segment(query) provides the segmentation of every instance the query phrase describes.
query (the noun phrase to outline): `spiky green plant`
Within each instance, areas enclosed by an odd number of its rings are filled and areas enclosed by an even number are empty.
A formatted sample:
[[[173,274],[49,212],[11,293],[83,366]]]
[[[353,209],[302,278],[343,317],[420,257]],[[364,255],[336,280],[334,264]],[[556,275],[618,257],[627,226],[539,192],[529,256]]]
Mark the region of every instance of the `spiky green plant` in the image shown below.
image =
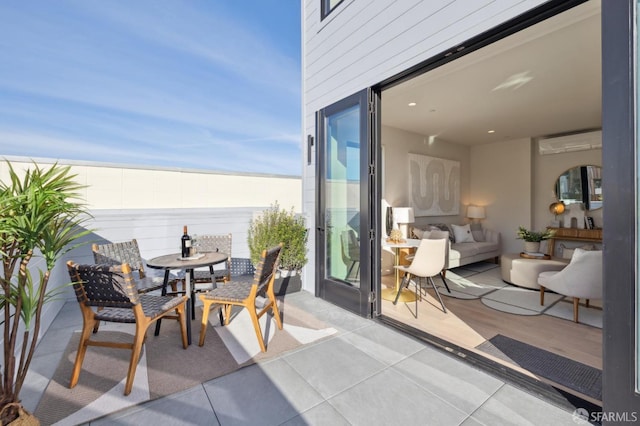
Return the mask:
[[[295,214],[293,208],[289,211],[280,208],[277,202],[269,208],[263,211],[261,215],[252,220],[249,227],[247,240],[249,247],[252,264],[256,265],[259,261],[262,250],[270,248],[282,242],[283,246],[280,262],[280,269],[299,270],[308,262],[306,254],[307,231],[304,218]]]
[[[33,167],[19,174],[14,169],[8,160],[9,182],[0,181],[0,253],[2,260],[0,307],[2,314],[4,358],[0,380],[0,421],[5,425],[17,417],[19,396],[37,344],[43,305],[53,297],[53,292],[47,291],[50,275],[57,261],[68,251],[80,245],[79,239],[91,232],[83,228],[83,224],[90,217],[79,199],[78,191],[83,187],[76,183],[69,167],[56,164],[47,169],[40,168],[34,163]],[[37,267],[29,263],[39,258],[45,259]],[[37,270],[37,280],[33,275]],[[16,358],[16,348],[20,352]]]
[[[551,229],[545,229],[545,231],[536,231],[528,230],[522,226],[519,226],[517,233],[517,239],[521,239],[527,242],[540,242],[549,239],[553,237],[555,233],[555,231]]]

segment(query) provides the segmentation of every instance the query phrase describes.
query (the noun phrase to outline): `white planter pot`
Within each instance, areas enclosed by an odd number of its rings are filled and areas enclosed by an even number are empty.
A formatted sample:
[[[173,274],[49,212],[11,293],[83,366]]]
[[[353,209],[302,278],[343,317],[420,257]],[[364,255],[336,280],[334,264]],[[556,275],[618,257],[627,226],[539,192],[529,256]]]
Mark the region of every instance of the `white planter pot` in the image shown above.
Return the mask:
[[[540,250],[540,242],[529,242],[525,241],[524,244],[524,251],[527,252],[538,253]]]

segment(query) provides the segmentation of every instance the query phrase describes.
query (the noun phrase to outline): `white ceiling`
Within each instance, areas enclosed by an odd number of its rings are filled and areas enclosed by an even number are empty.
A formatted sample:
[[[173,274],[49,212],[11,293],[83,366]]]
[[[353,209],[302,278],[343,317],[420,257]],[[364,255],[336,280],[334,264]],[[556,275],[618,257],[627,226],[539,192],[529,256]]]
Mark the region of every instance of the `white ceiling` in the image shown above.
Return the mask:
[[[601,44],[600,1],[593,0],[517,33],[404,83],[384,91],[382,95],[382,124],[451,142],[469,145],[574,132],[601,127]],[[417,106],[409,107],[408,102],[416,102]]]

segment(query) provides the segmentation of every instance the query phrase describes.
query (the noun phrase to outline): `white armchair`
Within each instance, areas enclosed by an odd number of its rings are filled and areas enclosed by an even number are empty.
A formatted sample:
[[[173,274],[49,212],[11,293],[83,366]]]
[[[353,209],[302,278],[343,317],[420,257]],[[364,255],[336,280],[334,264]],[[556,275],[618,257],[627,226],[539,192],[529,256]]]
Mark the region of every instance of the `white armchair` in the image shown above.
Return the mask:
[[[591,299],[602,299],[603,284],[602,269],[602,251],[589,251],[578,248],[576,248],[569,264],[563,269],[559,271],[548,271],[540,273],[538,277],[538,283],[540,286],[540,303],[544,306],[544,293],[546,288],[564,296],[573,297],[574,315],[574,322],[578,322],[579,299],[585,299],[587,308]]]

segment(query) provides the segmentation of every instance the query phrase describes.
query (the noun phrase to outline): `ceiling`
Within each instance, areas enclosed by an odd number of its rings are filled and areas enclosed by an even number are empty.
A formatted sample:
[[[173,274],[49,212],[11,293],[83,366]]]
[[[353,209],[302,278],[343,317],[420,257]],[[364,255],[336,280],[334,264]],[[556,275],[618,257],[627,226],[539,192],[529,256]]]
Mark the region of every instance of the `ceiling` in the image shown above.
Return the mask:
[[[387,90],[382,92],[382,124],[446,141],[470,146],[508,140],[561,134],[601,128],[601,42],[600,1],[593,0],[565,12]],[[407,106],[411,102],[415,102],[416,106]]]

